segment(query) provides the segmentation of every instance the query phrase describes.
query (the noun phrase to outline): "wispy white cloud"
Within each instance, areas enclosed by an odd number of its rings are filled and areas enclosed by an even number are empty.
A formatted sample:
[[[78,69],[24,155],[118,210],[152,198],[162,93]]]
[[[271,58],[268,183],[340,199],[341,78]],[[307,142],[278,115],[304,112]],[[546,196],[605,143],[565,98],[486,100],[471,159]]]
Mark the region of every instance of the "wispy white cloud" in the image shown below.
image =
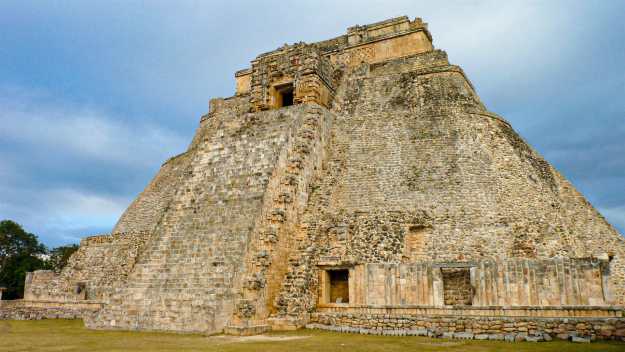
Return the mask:
[[[36,233],[47,243],[56,244],[74,242],[94,231],[109,231],[136,194],[141,189],[127,188],[129,182],[144,184],[151,176],[147,170],[153,170],[168,157],[182,151],[187,143],[186,139],[163,127],[143,122],[135,116],[126,117],[113,114],[94,106],[81,105],[56,98],[44,91],[10,88],[0,88],[0,141],[3,145],[0,152],[0,219],[11,218],[26,226],[27,230]],[[62,169],[73,170],[67,173],[58,171]]]
[[[27,144],[34,149],[47,150],[52,153],[70,153],[77,156],[103,161],[110,161],[122,165],[152,165],[155,160],[164,160],[169,156],[184,149],[187,142],[182,136],[156,125],[142,122],[134,116],[124,117],[109,113],[96,107],[55,100],[45,94],[5,88],[0,90],[0,120],[3,124],[0,128],[0,138],[6,141]]]
[[[208,98],[232,94],[234,86],[233,72],[248,65],[255,55],[289,42],[322,40],[345,33],[347,26],[369,23],[400,15],[423,18],[430,26],[436,47],[448,51],[451,63],[463,66],[488,108],[503,115],[595,203],[615,226],[625,229],[623,218],[622,163],[624,129],[615,124],[624,108],[619,93],[623,91],[622,13],[617,2],[549,1],[463,1],[369,0],[294,2],[285,8],[278,0],[233,4],[184,1],[174,7],[166,1],[153,1],[150,7],[130,2],[85,3],[75,2],[62,7],[40,2],[17,1],[0,11],[0,22],[7,24],[0,41],[0,218],[10,216],[50,242],[83,236],[95,229],[110,229],[133,196],[143,188],[161,161],[185,149],[198,117],[206,111]],[[136,111],[144,111],[152,116],[137,116]],[[165,126],[176,126],[177,133]]]
[[[128,204],[130,199],[123,197],[108,196],[71,189],[56,189],[44,192],[42,195],[46,207],[53,207],[49,213],[61,219],[67,216],[65,214],[78,215],[82,217],[97,217],[106,214],[120,215]]]
[[[55,189],[42,194],[42,198],[48,211],[44,211],[45,218],[40,220],[45,221],[45,232],[50,233],[54,233],[65,241],[70,241],[74,242],[87,235],[91,235],[94,233],[84,233],[85,229],[94,228],[109,230],[121,215],[132,199],[126,198],[80,191],[71,189]]]
[[[101,231],[109,231],[130,202],[130,198],[74,189],[52,189],[48,190],[35,188],[30,189],[12,190],[10,186],[2,185],[0,189],[0,215],[2,219],[9,218],[27,225],[27,230],[35,233],[48,243],[60,243],[77,242],[82,237],[92,234],[83,232],[96,230]]]

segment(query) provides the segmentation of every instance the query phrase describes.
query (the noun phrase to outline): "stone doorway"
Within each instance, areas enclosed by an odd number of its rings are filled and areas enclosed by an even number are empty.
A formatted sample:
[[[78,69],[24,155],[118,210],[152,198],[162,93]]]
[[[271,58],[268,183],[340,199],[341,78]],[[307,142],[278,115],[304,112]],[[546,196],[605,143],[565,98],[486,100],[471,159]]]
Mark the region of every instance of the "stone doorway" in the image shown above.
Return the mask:
[[[473,295],[473,288],[471,284],[470,273],[470,268],[466,267],[462,267],[460,268],[441,268],[443,282],[444,304],[453,306],[458,305],[472,305]]]
[[[294,103],[294,87],[292,83],[280,85],[275,87],[275,107],[278,108],[289,106],[292,106]]]
[[[320,304],[349,304],[349,269],[328,269],[322,271],[321,281]]]
[[[349,270],[343,269],[345,270],[333,270],[329,271],[329,275],[330,279],[329,281],[330,287],[330,303],[349,303]]]

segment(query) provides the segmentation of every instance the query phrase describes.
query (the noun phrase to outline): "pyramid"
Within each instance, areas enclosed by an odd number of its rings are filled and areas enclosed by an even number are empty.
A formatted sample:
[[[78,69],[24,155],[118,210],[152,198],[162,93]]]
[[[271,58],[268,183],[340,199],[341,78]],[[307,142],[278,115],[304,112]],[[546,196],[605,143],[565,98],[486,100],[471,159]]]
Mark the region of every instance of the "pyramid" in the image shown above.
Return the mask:
[[[166,161],[156,176],[124,213],[110,235],[86,238],[61,275],[33,273],[27,283],[27,300],[98,301],[102,308],[83,317],[89,328],[244,334],[309,326],[352,332],[450,330],[444,318],[452,317],[468,331],[496,331],[482,326],[496,317],[512,323],[510,332],[527,322],[537,331],[556,331],[572,321],[601,320],[617,331],[622,326],[625,297],[625,240],[589,202],[514,131],[509,121],[487,110],[461,68],[449,63],[446,53],[433,47],[431,35],[422,19],[397,18],[348,29],[345,35],[315,43],[295,43],[258,56],[247,69],[236,72],[236,95],[212,100],[187,151]]]

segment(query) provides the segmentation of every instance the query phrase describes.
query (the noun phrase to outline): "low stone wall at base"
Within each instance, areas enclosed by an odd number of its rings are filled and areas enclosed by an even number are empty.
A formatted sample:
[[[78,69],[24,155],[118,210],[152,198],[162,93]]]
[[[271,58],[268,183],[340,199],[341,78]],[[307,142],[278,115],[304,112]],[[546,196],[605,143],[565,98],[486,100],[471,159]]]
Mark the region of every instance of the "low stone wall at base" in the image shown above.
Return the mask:
[[[101,308],[101,303],[88,301],[82,302],[63,302],[41,301],[34,301],[15,300],[11,301],[0,301],[0,320],[31,320],[54,319],[82,319],[86,314],[91,314]]]
[[[552,339],[572,340],[578,342],[589,342],[596,339],[625,341],[625,317],[510,317],[498,316],[454,316],[450,315],[434,316],[399,315],[379,314],[363,314],[328,312],[311,313],[311,319],[306,328],[352,333],[379,335],[404,336],[421,336],[466,339],[518,341],[548,341]]]

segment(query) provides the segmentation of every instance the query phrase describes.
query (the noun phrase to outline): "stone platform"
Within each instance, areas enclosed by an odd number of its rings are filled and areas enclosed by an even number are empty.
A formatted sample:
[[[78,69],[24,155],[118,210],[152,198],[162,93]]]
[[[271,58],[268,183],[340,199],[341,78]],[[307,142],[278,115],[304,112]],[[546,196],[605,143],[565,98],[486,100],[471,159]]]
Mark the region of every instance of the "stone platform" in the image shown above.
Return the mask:
[[[389,307],[379,307],[321,308],[311,315],[311,321],[306,328],[352,333],[397,336],[424,336],[449,338],[518,341],[547,341],[553,338],[568,340],[575,338],[583,340],[608,339],[625,341],[625,310],[621,307],[503,307],[456,307],[409,307],[405,308]]]
[[[53,319],[83,319],[85,315],[92,314],[102,308],[102,303],[95,301],[64,302],[50,301],[8,300],[10,301],[0,301],[0,320],[30,320]]]

